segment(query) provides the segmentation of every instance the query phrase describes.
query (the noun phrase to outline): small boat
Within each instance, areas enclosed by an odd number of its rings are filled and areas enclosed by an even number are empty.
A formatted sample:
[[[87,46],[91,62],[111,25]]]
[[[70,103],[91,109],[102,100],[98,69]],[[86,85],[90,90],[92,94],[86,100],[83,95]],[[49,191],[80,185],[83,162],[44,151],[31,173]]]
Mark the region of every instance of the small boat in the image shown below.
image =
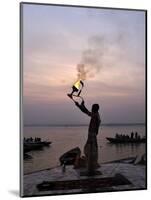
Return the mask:
[[[28,142],[24,141],[24,152],[27,152],[35,150],[41,150],[43,147],[48,146],[53,142],[47,141],[35,141],[37,142],[33,141],[26,141]]]
[[[145,143],[146,142],[146,138],[145,137],[143,138],[137,138],[139,139],[135,138],[116,138],[106,137],[107,140],[112,143]]]
[[[48,146],[53,142],[48,141],[43,141],[39,143],[43,144],[44,146]]]
[[[75,148],[70,150],[63,154],[59,159],[61,165],[73,165],[75,162],[76,157],[79,156],[80,158],[81,152],[81,151],[79,147],[77,147]]]
[[[24,151],[25,153],[31,151],[36,150],[40,150],[45,146],[43,144],[39,144],[32,142],[33,143],[30,142],[28,143],[24,143]]]

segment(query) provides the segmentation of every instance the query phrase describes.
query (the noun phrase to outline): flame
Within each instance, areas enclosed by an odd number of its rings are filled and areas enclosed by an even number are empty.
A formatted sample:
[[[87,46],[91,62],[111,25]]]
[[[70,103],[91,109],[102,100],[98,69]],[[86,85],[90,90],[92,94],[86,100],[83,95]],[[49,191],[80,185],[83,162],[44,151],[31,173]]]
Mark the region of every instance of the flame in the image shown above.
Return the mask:
[[[80,85],[80,80],[79,80],[75,82],[74,85],[79,91]]]

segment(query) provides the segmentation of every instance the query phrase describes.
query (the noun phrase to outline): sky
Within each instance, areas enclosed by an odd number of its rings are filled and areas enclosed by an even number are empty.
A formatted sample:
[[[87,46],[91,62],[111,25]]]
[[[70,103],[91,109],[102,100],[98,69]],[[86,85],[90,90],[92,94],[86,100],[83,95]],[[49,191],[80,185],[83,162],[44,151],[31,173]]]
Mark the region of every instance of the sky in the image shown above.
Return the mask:
[[[77,79],[77,68],[78,64],[84,64],[85,68],[88,72],[87,76],[84,82],[85,85],[81,94],[85,101],[86,106],[90,110],[93,103],[98,103],[100,106],[100,112],[102,123],[145,123],[145,13],[141,11],[102,9],[71,7],[49,6],[44,5],[24,4],[23,7],[23,97],[23,116],[25,125],[33,124],[40,125],[51,124],[49,125],[72,124],[88,124],[90,119],[76,107],[66,94],[71,92],[71,88],[73,84]]]

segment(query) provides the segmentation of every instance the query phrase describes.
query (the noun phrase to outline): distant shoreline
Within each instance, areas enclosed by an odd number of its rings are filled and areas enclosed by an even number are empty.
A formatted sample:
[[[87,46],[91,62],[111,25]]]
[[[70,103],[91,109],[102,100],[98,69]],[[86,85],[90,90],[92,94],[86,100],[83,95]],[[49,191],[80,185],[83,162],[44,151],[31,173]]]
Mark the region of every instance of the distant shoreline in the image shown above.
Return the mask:
[[[83,126],[87,126],[90,124],[25,124],[24,127],[78,127]],[[112,124],[101,124],[101,126],[137,126],[135,125],[140,126],[144,126],[147,124],[143,123],[128,123],[122,124],[114,123]]]

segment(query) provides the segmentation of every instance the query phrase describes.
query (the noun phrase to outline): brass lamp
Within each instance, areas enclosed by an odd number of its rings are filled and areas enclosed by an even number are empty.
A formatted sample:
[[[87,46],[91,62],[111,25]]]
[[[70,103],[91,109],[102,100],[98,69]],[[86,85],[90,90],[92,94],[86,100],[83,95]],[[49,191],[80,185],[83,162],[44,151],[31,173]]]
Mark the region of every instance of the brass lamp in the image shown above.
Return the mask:
[[[74,85],[72,87],[72,92],[69,94],[67,94],[71,99],[73,95],[79,97],[84,86],[84,82],[83,84],[82,80],[77,80],[79,81],[76,81]],[[76,95],[73,94],[76,92],[78,92],[78,94]],[[81,85],[81,90],[80,88]]]

